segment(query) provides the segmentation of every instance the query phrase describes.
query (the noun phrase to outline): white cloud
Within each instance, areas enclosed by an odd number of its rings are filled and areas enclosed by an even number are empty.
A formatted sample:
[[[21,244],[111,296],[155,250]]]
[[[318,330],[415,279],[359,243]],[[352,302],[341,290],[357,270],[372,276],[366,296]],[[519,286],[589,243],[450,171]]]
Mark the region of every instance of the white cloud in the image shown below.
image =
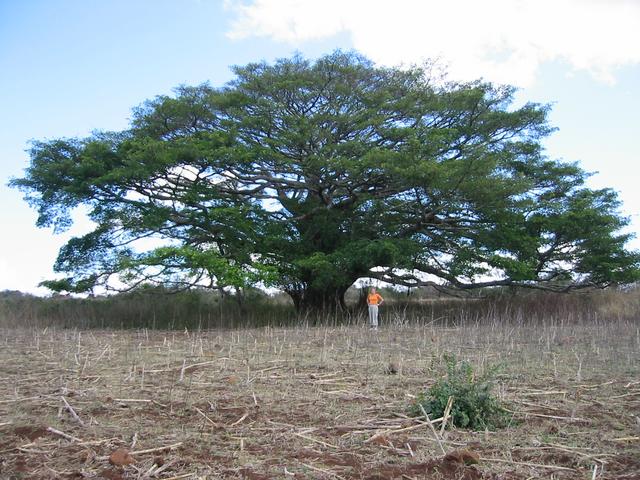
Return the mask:
[[[606,83],[614,83],[616,68],[640,63],[640,0],[332,0],[254,0],[249,3],[227,0],[225,5],[237,15],[227,35],[231,38],[266,37],[295,45],[301,42],[323,39],[345,32],[351,36],[353,47],[375,61],[387,65],[418,63],[427,58],[440,58],[449,65],[448,71],[454,78],[473,79],[481,76],[494,81],[526,86],[534,81],[538,67],[545,61],[558,60],[566,62],[575,70],[588,70],[595,78]]]

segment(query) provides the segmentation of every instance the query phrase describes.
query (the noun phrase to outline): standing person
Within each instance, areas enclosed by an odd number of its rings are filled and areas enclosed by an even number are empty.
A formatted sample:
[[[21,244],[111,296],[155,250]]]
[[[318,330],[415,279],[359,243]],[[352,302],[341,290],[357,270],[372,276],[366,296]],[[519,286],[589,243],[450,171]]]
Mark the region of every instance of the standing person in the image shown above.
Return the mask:
[[[369,318],[369,323],[371,328],[377,330],[378,326],[378,307],[384,303],[384,300],[381,295],[377,293],[375,288],[371,287],[367,299]]]

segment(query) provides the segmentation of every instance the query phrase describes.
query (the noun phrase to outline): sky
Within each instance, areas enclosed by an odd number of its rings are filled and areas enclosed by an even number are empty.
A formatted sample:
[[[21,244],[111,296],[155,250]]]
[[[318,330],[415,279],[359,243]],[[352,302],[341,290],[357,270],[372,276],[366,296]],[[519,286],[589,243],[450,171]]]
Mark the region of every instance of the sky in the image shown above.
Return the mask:
[[[640,97],[640,0],[189,0],[0,0],[0,262],[0,289],[47,294],[37,283],[55,276],[52,269],[58,250],[70,237],[87,232],[91,226],[80,211],[74,217],[78,221],[70,231],[58,235],[35,226],[36,214],[22,198],[22,193],[7,186],[9,179],[22,176],[29,163],[28,141],[87,136],[94,130],[126,130],[132,108],[157,95],[171,94],[173,87],[208,82],[218,87],[233,78],[229,66],[264,60],[269,62],[298,53],[313,59],[337,49],[356,50],[380,65],[405,66],[436,58],[454,80],[481,79],[518,86],[517,103],[531,101],[554,105],[549,120],[558,130],[544,142],[549,158],[578,161],[585,170],[596,173],[588,182],[592,188],[615,188],[623,202],[622,213],[631,219],[630,233],[640,233],[640,163],[638,157]],[[634,239],[629,246],[640,249],[640,239]]]

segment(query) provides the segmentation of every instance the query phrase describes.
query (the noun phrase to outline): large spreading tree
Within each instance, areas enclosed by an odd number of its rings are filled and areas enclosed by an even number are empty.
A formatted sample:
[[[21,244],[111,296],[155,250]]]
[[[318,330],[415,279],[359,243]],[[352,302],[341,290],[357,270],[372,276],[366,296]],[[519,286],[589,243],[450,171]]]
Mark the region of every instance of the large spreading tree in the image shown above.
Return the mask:
[[[553,130],[547,122],[548,106],[530,103],[514,108],[514,89],[482,82],[456,83],[431,76],[427,68],[380,68],[356,54],[337,52],[312,62],[298,56],[271,64],[259,63],[234,68],[235,78],[221,89],[205,85],[177,88],[175,96],[159,96],[135,109],[130,129],[120,132],[99,132],[88,138],[34,142],[25,176],[12,181],[39,212],[37,225],[62,230],[70,225],[71,211],[85,205],[96,228],[84,236],[71,239],[61,250],[54,269],[67,277],[44,283],[52,289],[80,292],[100,285],[118,289],[156,282],[175,287],[200,286],[241,288],[257,284],[279,287],[290,295],[299,309],[344,307],[344,293],[358,278],[367,277],[405,286],[431,285],[439,289],[458,290],[495,286],[517,286],[563,290],[632,282],[639,278],[639,255],[625,248],[629,235],[620,232],[628,221],[618,213],[619,201],[612,189],[593,190],[584,185],[588,175],[575,164],[546,159],[540,141]]]

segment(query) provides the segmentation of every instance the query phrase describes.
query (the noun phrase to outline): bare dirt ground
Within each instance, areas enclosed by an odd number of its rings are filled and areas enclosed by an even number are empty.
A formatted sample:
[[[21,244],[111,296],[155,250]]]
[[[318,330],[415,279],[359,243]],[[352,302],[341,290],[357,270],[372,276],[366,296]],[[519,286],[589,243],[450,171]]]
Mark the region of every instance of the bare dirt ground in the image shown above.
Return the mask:
[[[474,325],[462,328],[387,326],[375,333],[363,327],[324,327],[194,332],[30,330],[3,330],[0,348],[0,479],[179,479],[183,478],[316,479],[640,479],[640,335],[637,323],[615,322],[609,324],[516,326]],[[407,410],[416,397],[444,374],[443,355],[448,352],[470,361],[478,373],[493,363],[503,365],[496,391],[513,414],[511,426],[495,432],[442,431],[436,418],[432,429],[424,420],[407,417]],[[463,448],[481,456],[477,465],[466,465],[459,454]]]

